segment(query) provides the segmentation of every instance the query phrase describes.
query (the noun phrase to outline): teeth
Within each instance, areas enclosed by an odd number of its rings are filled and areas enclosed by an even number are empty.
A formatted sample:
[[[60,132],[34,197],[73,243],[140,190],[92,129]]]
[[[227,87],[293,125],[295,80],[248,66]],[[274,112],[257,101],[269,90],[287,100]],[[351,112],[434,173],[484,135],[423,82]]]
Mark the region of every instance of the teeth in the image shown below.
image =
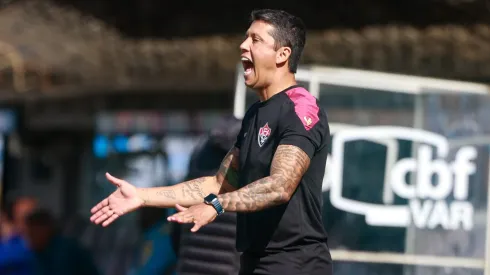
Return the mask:
[[[249,59],[245,57],[241,57],[241,61],[247,62],[251,62],[251,63],[253,62]]]

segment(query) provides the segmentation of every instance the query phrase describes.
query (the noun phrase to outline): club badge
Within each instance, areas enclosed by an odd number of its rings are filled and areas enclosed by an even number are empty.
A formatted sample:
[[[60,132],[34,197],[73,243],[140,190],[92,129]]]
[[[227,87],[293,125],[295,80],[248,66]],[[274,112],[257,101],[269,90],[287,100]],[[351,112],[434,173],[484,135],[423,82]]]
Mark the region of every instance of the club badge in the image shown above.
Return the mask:
[[[261,148],[269,137],[271,133],[271,130],[267,122],[264,126],[259,129],[258,138],[258,143]]]

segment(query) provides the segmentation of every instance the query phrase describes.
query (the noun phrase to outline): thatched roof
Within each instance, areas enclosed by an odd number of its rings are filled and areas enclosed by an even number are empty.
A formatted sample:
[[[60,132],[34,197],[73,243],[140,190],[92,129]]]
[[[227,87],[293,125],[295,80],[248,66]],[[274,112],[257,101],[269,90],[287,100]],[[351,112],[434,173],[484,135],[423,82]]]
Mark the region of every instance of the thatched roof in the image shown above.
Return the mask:
[[[217,36],[187,39],[166,40],[162,39],[133,40],[126,38],[117,31],[94,18],[85,16],[73,9],[59,7],[47,1],[23,1],[0,10],[0,89],[10,89],[14,87],[19,92],[34,90],[55,93],[126,90],[220,90],[233,89],[236,65],[238,61],[240,36]],[[487,50],[490,46],[490,25],[457,26],[453,25],[434,26],[421,29],[405,26],[373,26],[358,30],[340,29],[310,32],[302,63],[309,64],[339,66],[440,77],[466,79],[490,79],[490,62]]]

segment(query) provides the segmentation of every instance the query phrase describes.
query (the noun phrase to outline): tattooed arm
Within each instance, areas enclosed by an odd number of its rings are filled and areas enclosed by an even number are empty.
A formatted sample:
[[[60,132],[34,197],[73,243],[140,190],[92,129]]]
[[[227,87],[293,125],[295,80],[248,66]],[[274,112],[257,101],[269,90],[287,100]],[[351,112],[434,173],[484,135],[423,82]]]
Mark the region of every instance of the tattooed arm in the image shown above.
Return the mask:
[[[184,206],[189,206],[202,203],[204,197],[211,193],[220,194],[236,190],[236,186],[238,186],[238,164],[239,150],[236,148],[232,148],[228,153],[223,160],[217,174],[213,176],[203,177],[181,183],[171,186],[148,188],[138,189],[139,196],[145,201],[145,206],[164,207],[164,208],[173,207],[177,204]]]
[[[301,179],[308,168],[310,163],[310,159],[306,153],[298,147],[291,145],[279,145],[276,151],[271,167],[270,176],[263,178],[235,191],[222,194],[218,196],[219,200],[225,211],[238,212],[253,212],[288,202],[295,191]]]

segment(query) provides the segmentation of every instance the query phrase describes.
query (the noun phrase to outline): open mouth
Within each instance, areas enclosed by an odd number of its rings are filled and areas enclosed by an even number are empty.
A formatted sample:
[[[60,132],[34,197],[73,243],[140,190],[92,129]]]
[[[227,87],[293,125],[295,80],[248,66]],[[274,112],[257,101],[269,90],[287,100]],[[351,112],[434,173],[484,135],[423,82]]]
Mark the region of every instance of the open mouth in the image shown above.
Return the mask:
[[[241,57],[241,61],[244,69],[244,74],[245,76],[249,75],[253,72],[254,68],[254,64],[253,63],[249,58],[245,57]]]

